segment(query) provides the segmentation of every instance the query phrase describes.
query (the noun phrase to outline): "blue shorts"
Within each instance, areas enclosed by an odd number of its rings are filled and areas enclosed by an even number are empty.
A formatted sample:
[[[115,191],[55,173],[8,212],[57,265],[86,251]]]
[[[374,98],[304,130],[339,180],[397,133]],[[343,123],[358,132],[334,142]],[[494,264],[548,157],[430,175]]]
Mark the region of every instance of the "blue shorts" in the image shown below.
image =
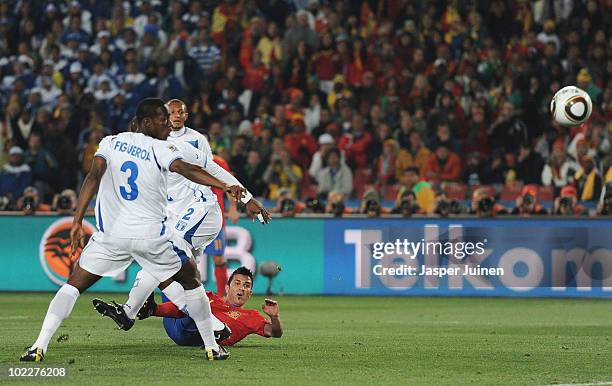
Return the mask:
[[[213,256],[223,256],[225,251],[226,243],[225,231],[225,227],[223,227],[214,240],[204,249],[203,253]]]
[[[167,334],[177,345],[184,346],[203,346],[203,341],[195,323],[192,318],[186,317],[178,319],[165,317],[163,320],[163,325]],[[162,301],[165,302],[169,301],[167,297],[162,292]]]

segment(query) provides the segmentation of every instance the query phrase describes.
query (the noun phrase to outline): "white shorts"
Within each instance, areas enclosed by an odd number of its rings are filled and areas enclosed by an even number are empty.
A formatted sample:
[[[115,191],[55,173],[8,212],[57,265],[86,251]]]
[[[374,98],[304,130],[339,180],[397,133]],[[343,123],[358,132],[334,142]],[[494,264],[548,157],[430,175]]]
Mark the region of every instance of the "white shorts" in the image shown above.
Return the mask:
[[[203,249],[215,239],[221,230],[223,219],[221,210],[219,204],[215,201],[214,203],[202,202],[195,202],[190,205],[179,213],[175,218],[171,218],[169,224],[179,236],[195,249]]]
[[[78,263],[85,270],[96,275],[114,277],[128,268],[132,261],[136,261],[142,268],[161,282],[170,278],[179,271],[182,265],[192,256],[191,252],[185,242],[181,240],[172,232],[168,232],[164,235],[154,239],[126,239],[109,236],[101,232],[95,232],[83,250]]]

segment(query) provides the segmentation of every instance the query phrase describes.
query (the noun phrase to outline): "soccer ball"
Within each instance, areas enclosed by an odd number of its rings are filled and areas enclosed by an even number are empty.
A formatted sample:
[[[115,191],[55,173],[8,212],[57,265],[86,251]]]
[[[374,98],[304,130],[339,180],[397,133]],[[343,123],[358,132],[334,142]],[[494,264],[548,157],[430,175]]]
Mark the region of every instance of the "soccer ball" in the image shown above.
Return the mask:
[[[550,111],[553,119],[562,126],[573,126],[578,125],[586,121],[589,117],[592,111],[592,102],[590,96],[583,90],[574,86],[566,86],[558,91],[553,97],[550,106]]]

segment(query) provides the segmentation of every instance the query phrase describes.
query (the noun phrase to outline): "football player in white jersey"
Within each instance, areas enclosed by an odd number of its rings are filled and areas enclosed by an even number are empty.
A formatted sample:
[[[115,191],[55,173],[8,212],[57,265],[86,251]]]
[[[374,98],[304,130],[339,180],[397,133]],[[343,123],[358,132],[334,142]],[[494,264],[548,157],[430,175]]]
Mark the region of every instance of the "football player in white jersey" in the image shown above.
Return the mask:
[[[66,284],[61,287],[50,304],[37,340],[21,357],[22,361],[42,362],[50,340],[64,319],[69,316],[79,295],[104,276],[114,276],[123,271],[135,260],[155,279],[148,295],[158,284],[171,278],[175,280],[172,284],[180,287],[191,316],[195,321],[206,347],[205,355],[208,360],[226,359],[229,355],[214,341],[209,301],[190,264],[183,264],[189,259],[184,242],[166,229],[167,172],[175,172],[199,184],[220,187],[239,199],[244,193],[244,188],[237,186],[230,187],[210,175],[200,167],[183,161],[183,155],[175,145],[164,140],[169,133],[169,113],[161,99],[148,98],[139,103],[136,114],[140,133],[127,132],[104,138],[95,154],[90,172],[83,183],[71,230],[71,249],[73,254],[85,243],[82,222],[87,207],[94,194],[98,192],[95,210],[98,230],[83,249],[77,265]],[[135,301],[132,319],[145,301],[147,296]],[[175,297],[176,290],[170,285],[162,290],[171,299]]]
[[[218,208],[217,200],[210,187],[195,184],[181,176],[174,173],[169,176],[168,189],[168,212],[175,217],[175,229],[195,248],[200,248],[209,244],[219,233],[223,212],[214,212],[209,215],[207,210],[194,207],[194,204],[201,203]],[[188,115],[185,104],[181,100],[172,99],[166,105],[170,113],[172,131],[167,139],[182,150],[187,161],[199,165],[210,174],[226,184],[243,186],[235,177],[213,161],[213,154],[206,137],[197,131],[183,125]],[[270,219],[269,212],[247,191],[245,195],[241,200],[246,206],[247,212],[253,217],[258,214],[262,214],[265,224]]]
[[[223,215],[217,200],[210,187],[197,184],[176,173],[170,173],[168,177],[168,207],[169,221],[174,231],[198,253],[215,239],[221,229]],[[166,104],[170,117],[172,129],[167,140],[181,150],[185,161],[200,166],[206,171],[224,183],[234,186],[242,186],[236,178],[213,161],[213,155],[206,137],[197,131],[184,126],[187,116],[186,106],[181,100],[173,99]],[[133,320],[127,321],[122,317],[122,306],[126,312],[134,307],[143,296],[147,297],[151,292],[144,294],[155,283],[155,278],[146,270],[142,270],[136,274],[135,285],[130,292],[128,300],[123,306],[105,302],[99,299],[94,299],[94,306],[100,313],[113,319],[121,329],[128,330],[133,324]],[[247,191],[245,196],[241,199],[251,217],[261,215],[264,224],[270,220],[270,213]],[[213,316],[213,328],[219,337],[231,332]],[[188,312],[184,297],[178,294],[172,300],[180,309]],[[190,259],[187,263],[197,270],[196,262]]]

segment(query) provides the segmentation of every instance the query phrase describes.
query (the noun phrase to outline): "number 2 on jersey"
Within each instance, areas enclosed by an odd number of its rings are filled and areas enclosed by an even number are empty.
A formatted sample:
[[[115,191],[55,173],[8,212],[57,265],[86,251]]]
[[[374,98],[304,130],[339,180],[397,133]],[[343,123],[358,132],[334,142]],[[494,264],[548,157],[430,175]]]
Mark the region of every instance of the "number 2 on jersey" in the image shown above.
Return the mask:
[[[188,208],[187,213],[181,218],[184,220],[189,220],[191,216],[194,212],[194,208]]]
[[[120,186],[120,193],[122,197],[126,200],[130,201],[134,200],[139,196],[138,187],[135,182],[138,176],[138,166],[132,161],[127,161],[122,164],[120,171],[125,173],[129,171],[129,175],[127,181],[128,186],[129,184],[129,192],[124,186]]]

